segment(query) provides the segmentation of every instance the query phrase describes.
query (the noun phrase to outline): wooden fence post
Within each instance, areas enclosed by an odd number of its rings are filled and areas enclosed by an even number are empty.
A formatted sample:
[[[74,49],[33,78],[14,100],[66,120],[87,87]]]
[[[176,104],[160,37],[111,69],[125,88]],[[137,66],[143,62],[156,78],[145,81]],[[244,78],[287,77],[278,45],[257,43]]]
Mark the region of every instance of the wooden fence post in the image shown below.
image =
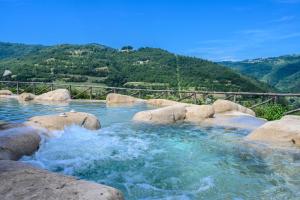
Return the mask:
[[[33,85],[33,94],[36,94],[36,86],[34,82]]]
[[[274,96],[274,103],[275,105],[278,101],[278,96]]]
[[[197,104],[197,97],[196,93],[193,94],[194,100],[194,104]]]
[[[72,95],[72,88],[70,84],[69,86],[69,91],[71,97]]]
[[[17,95],[19,95],[19,82],[17,82]]]
[[[161,94],[156,97],[157,98],[164,97],[168,99],[170,95],[181,96],[182,94],[182,99],[193,98],[192,101],[194,102],[201,103],[198,101],[207,99],[211,94],[226,94],[226,99],[233,98],[233,101],[236,102],[242,100],[246,97],[257,98],[262,96],[264,98],[261,98],[263,102],[257,104],[254,106],[261,105],[261,103],[271,102],[278,103],[284,97],[300,97],[300,93],[276,93],[270,92],[266,93],[250,92],[226,92],[204,91],[188,91],[182,90],[180,91],[172,89],[164,90],[142,89],[137,88],[133,89],[129,89],[129,91],[133,91],[141,97],[145,95],[147,96],[148,92],[152,92]],[[70,90],[70,95],[72,92],[72,88],[83,87],[87,88],[84,91],[86,97],[90,96],[90,99],[93,99],[95,93],[95,98],[97,98],[99,88],[106,89],[104,90],[110,89],[110,92],[117,93],[118,91],[122,93],[126,88],[118,87],[113,87],[85,85],[80,86],[76,85],[61,84],[52,82],[49,83],[41,82],[3,81],[0,81],[0,88],[4,88],[8,87],[11,88],[16,89],[15,93],[19,94],[23,92],[31,92],[35,94],[39,94],[43,91],[48,91],[50,86],[52,92],[56,87],[59,88],[64,87]],[[42,84],[46,84],[48,86],[44,89],[40,90],[38,86],[42,86]],[[271,99],[264,100],[267,97]],[[201,97],[196,96],[198,95],[202,95]],[[88,94],[88,90],[91,92]],[[200,98],[202,99],[197,99],[197,97]],[[76,89],[74,93],[78,91],[76,91]]]
[[[90,87],[90,100],[92,100],[92,87]]]

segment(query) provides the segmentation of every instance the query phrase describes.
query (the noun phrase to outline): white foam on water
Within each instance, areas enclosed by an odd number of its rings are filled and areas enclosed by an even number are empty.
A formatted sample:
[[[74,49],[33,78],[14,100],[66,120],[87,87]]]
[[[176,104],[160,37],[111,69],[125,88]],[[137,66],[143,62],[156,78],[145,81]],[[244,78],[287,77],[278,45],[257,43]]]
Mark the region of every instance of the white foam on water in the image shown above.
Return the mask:
[[[257,187],[252,190],[263,192],[264,197],[272,197],[271,191],[278,191],[284,187],[274,172],[270,175],[262,175],[254,171],[251,167],[265,164],[260,161],[254,162],[258,157],[251,157],[245,161],[241,160],[235,154],[231,140],[234,133],[230,135],[222,133],[220,129],[212,130],[202,137],[196,136],[200,132],[196,129],[189,135],[189,130],[171,127],[142,129],[127,123],[114,123],[97,131],[92,131],[76,126],[67,127],[62,131],[54,132],[55,137],[44,141],[39,149],[33,156],[23,158],[23,161],[54,171],[83,178],[112,186],[122,190],[129,199],[160,199],[171,200],[175,199],[192,200],[214,195],[214,190],[223,193],[227,192],[233,198],[246,200],[249,194],[252,198],[256,193],[248,190],[256,186],[258,182],[268,186],[263,189]],[[273,177],[279,185],[274,187],[269,180]],[[296,163],[291,158],[290,163]],[[248,187],[244,192],[242,187]],[[270,163],[277,163],[272,159]],[[283,173],[278,175],[283,178]],[[223,138],[227,137],[228,141]]]
[[[135,185],[141,189],[147,190],[160,191],[160,192],[163,191],[163,192],[166,191],[166,190],[158,188],[152,185],[145,183],[140,183]]]
[[[103,131],[91,131],[78,126],[71,126],[66,128],[62,131],[57,131],[54,133],[55,137],[44,141],[39,150],[31,157],[25,157],[23,160],[47,169],[54,171],[58,171],[63,170],[63,173],[67,174],[71,174],[75,171],[73,170],[90,164],[94,161],[109,159],[114,160],[130,160],[136,158],[146,150],[148,146],[146,141],[133,137],[122,138],[122,135],[114,134],[110,134],[111,132],[107,129]]]
[[[77,126],[68,127],[64,130],[53,132],[54,138],[43,141],[39,149],[33,156],[21,158],[22,160],[49,170],[76,176],[80,178],[98,182],[120,189],[125,194],[126,199],[135,200],[145,199],[150,200],[186,200],[209,199],[233,199],[237,200],[258,199],[272,199],[279,200],[284,199],[299,200],[300,173],[299,169],[300,161],[299,152],[287,155],[280,152],[262,156],[255,151],[249,151],[248,147],[241,145],[240,141],[250,131],[240,130],[225,130],[219,127],[211,128],[203,128],[196,126],[184,124],[178,124],[170,126],[143,126],[131,122],[132,117],[136,112],[149,109],[147,106],[143,106],[108,108],[103,104],[85,104],[72,102],[68,105],[53,105],[31,104],[22,105],[12,100],[0,101],[0,118],[6,121],[21,122],[33,116],[64,112],[74,109],[79,112],[88,112],[96,115],[101,121],[102,128],[98,131],[90,131]],[[248,123],[248,121],[242,120],[234,123]]]
[[[196,193],[200,193],[204,191],[208,190],[213,187],[214,187],[214,179],[211,177],[210,176],[203,178],[201,181],[201,185],[196,192]]]
[[[142,200],[191,200],[192,198],[187,195],[173,195],[175,196],[164,197],[154,198],[156,197],[145,198],[140,199]]]

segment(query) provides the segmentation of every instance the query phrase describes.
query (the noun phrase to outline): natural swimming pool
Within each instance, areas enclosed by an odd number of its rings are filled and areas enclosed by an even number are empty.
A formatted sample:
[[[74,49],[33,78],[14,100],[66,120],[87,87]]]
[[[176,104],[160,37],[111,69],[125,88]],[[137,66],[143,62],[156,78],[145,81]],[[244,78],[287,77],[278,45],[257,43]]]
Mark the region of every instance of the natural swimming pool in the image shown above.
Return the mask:
[[[112,186],[121,190],[125,195],[126,199],[256,199],[299,199],[300,177],[300,155],[295,153],[273,152],[269,154],[261,154],[246,146],[242,142],[242,138],[250,132],[242,129],[230,130],[216,127],[205,128],[189,124],[178,124],[166,126],[143,125],[131,122],[132,115],[139,111],[149,109],[146,105],[113,107],[108,107],[104,104],[94,103],[83,103],[73,102],[69,104],[54,105],[32,104],[20,104],[14,100],[2,99],[0,103],[0,119],[5,121],[22,122],[31,116],[59,113],[73,109],[94,114],[100,119],[102,127],[99,131],[91,131],[75,126],[68,127],[63,131],[57,132],[59,136],[43,142],[39,150],[33,156],[24,158],[23,161],[29,162],[50,170],[76,176],[80,178]]]

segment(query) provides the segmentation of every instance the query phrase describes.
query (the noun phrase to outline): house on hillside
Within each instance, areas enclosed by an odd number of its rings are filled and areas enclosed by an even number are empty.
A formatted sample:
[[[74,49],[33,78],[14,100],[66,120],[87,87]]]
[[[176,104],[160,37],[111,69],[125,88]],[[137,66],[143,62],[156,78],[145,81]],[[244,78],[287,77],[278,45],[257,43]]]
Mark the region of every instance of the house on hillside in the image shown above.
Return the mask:
[[[133,64],[136,65],[142,65],[146,64],[150,62],[150,60],[141,60],[137,61]]]

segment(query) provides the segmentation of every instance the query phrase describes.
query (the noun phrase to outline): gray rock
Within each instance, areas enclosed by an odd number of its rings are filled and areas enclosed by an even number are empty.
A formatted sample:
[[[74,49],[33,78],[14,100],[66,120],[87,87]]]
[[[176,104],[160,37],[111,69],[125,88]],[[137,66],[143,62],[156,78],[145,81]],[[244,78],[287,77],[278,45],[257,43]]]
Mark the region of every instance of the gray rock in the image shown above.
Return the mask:
[[[120,191],[111,187],[99,184],[76,179],[72,177],[62,175],[35,168],[27,164],[16,161],[0,161],[0,199],[3,200],[123,200],[123,196]]]
[[[97,117],[91,114],[82,112],[68,112],[64,114],[66,115],[61,116],[57,115],[52,115],[38,116],[30,118],[25,124],[36,128],[44,128],[51,131],[54,130],[60,130],[64,129],[65,126],[74,125],[82,126],[83,127],[91,130],[95,130],[100,129],[101,126],[99,121]]]
[[[133,120],[137,122],[151,123],[160,124],[166,124],[175,123],[179,121],[183,121],[185,118],[186,114],[186,110],[185,106],[181,105],[173,105],[175,106],[170,106],[156,109],[152,110],[144,111],[139,112],[134,115]]]
[[[300,147],[300,116],[290,115],[282,117],[280,120],[271,121],[266,123],[255,130],[246,137],[247,140],[254,141],[258,141],[266,143],[271,143],[274,147],[285,146],[295,146]]]
[[[149,99],[148,101],[147,99],[147,104],[155,106],[164,107],[168,106],[181,105],[186,105],[188,106],[189,104],[179,102],[171,100],[163,99]]]
[[[206,119],[214,116],[214,111],[213,106],[209,105],[197,105],[181,103],[162,99],[152,99],[150,101],[152,105],[161,106],[166,106],[161,108],[139,112],[134,115],[133,120],[137,122],[142,122],[160,124],[167,124],[186,121],[187,122],[200,122]],[[167,107],[166,105],[171,105]]]
[[[24,126],[22,124],[12,123],[8,123],[4,121],[0,121],[0,132],[2,130],[6,130],[6,129],[19,127]]]
[[[0,90],[0,98],[16,98],[15,94],[14,96],[13,93],[11,91],[7,90]]]
[[[106,102],[108,105],[119,104],[132,104],[145,102],[145,100],[137,98],[130,96],[113,93],[109,93],[111,94],[108,94],[106,98]]]
[[[0,95],[4,95],[2,96],[9,95],[7,96],[12,95],[14,94],[10,91],[8,90],[7,90],[0,90]]]
[[[23,94],[19,95],[19,100],[24,101],[29,101],[34,100],[35,96],[34,94],[30,93],[21,93]]]
[[[189,106],[186,106],[186,116],[185,121],[190,122],[200,122],[208,118],[212,118],[214,115],[215,114],[213,106],[209,105],[193,105]]]
[[[26,155],[30,155],[34,153],[39,147],[39,146],[41,139],[37,131],[37,130],[27,127],[22,126],[18,125],[21,127],[11,128],[0,131],[0,160],[17,160],[21,158],[22,156]]]
[[[71,99],[70,92],[66,89],[58,89],[53,91],[52,91],[36,96],[34,100],[39,101],[69,101]]]
[[[214,106],[215,113],[223,113],[227,112],[236,111],[242,113],[248,114],[254,116],[255,116],[255,112],[252,110],[241,105],[227,100],[223,100],[219,99],[213,103],[213,108]]]

